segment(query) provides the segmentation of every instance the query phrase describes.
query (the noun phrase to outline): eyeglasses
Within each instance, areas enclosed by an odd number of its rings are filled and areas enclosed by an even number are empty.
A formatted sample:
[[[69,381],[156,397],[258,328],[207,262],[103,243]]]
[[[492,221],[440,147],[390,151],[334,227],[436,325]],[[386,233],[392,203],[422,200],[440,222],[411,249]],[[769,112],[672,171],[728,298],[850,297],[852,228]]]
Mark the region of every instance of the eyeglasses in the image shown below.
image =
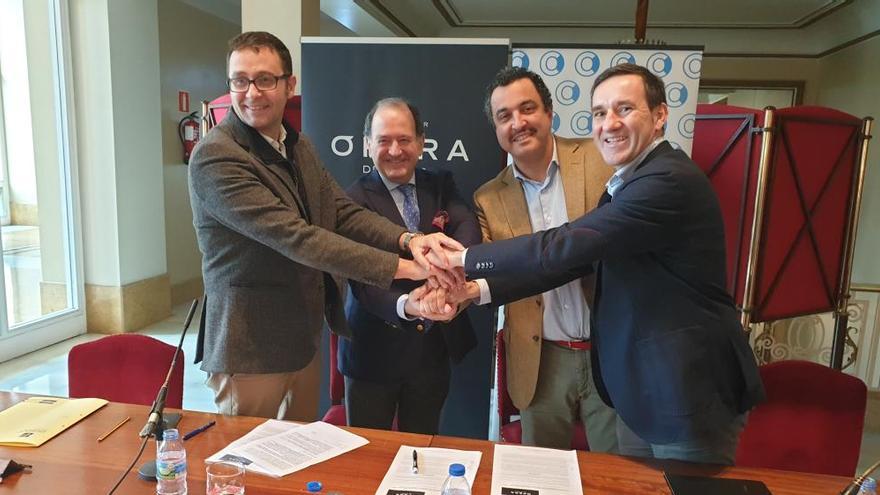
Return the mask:
[[[279,80],[288,78],[291,74],[283,74],[279,76],[275,76],[270,74],[263,74],[254,79],[250,79],[246,77],[237,77],[227,79],[227,86],[231,92],[242,93],[247,92],[251,84],[255,86],[257,90],[263,91],[267,91],[276,89]]]

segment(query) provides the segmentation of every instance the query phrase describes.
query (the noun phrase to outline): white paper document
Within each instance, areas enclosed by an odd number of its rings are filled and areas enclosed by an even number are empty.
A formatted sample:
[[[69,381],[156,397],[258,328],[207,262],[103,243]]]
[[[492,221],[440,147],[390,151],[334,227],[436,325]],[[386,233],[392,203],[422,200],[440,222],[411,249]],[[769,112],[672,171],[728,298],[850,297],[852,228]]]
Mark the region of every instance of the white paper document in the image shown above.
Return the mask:
[[[494,450],[491,495],[582,495],[582,487],[576,452],[542,448],[496,444]]]
[[[480,451],[468,451],[439,448],[417,447],[402,445],[398,451],[388,471],[376,492],[376,495],[399,495],[406,494],[439,495],[444,481],[448,477],[450,464],[459,463],[465,466],[465,475],[471,487],[475,479],[482,455]],[[418,473],[413,473],[413,454],[414,450],[417,454]]]
[[[223,460],[231,460],[243,463],[248,471],[275,477],[281,477],[355,449],[368,443],[366,439],[329,424],[321,422],[301,425],[274,420],[269,420],[207,459],[208,463]]]

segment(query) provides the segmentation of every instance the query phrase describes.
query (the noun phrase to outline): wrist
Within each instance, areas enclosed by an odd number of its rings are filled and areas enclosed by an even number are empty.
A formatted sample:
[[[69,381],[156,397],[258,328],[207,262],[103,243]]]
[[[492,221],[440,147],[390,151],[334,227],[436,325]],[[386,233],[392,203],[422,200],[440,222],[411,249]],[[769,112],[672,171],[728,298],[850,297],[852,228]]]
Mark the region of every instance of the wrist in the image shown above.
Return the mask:
[[[402,252],[411,252],[411,247],[412,241],[417,237],[425,235],[420,232],[404,232],[401,237],[401,248]]]

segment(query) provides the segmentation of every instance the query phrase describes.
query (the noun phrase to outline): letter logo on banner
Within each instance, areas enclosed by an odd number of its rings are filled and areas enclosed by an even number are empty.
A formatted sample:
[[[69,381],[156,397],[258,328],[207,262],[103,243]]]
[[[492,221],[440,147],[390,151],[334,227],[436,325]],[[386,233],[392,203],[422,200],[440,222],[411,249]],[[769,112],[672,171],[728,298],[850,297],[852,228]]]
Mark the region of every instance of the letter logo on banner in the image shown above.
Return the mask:
[[[702,50],[691,48],[630,46],[606,48],[584,46],[571,48],[553,47],[538,48],[514,47],[512,65],[527,68],[530,60],[540,62],[537,72],[542,76],[554,99],[553,132],[566,137],[587,137],[593,134],[590,96],[590,90],[595,79],[603,70],[624,63],[634,63],[642,65],[664,80],[667,89],[666,93],[670,114],[665,136],[673,145],[690,154],[694,125],[692,116],[696,113],[697,98],[702,62]]]

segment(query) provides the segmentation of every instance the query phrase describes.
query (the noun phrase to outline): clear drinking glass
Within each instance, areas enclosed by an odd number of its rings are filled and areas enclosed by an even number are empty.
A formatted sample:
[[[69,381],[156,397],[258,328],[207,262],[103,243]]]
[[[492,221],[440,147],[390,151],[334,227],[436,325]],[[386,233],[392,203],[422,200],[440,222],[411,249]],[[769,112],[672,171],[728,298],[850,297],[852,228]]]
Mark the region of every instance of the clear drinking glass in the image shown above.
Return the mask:
[[[208,464],[206,467],[207,480],[206,491],[206,495],[245,495],[245,467],[240,463],[224,461]]]

